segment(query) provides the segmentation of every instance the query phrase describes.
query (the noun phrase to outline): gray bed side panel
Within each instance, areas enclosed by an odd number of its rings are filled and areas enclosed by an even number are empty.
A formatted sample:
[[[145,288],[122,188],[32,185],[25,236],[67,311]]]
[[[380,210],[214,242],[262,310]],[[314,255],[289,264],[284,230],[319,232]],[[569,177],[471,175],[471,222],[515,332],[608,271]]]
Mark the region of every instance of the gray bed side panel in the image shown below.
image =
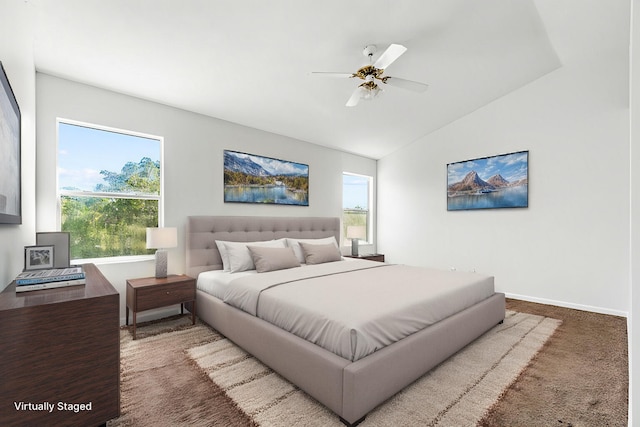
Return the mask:
[[[341,414],[343,410],[342,403],[343,370],[351,362],[249,314],[236,309],[201,291],[197,291],[197,315],[203,320],[246,351],[250,353],[336,413]]]
[[[419,377],[458,351],[504,319],[505,313],[505,294],[497,293],[484,301],[404,339],[350,365],[345,368],[343,393],[344,393],[343,418],[352,422],[359,419],[378,405],[414,381]]]

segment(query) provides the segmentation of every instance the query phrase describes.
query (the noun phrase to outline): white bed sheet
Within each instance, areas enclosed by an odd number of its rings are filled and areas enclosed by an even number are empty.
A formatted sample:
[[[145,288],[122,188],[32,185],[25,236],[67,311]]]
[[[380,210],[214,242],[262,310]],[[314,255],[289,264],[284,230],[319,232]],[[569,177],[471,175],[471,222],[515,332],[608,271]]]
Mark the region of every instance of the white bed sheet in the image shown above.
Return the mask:
[[[199,274],[197,280],[197,289],[214,296],[220,299],[224,299],[224,294],[231,281],[238,278],[247,276],[257,274],[257,270],[253,270],[231,273],[230,271],[216,270],[209,271],[206,271]],[[350,262],[354,260],[353,258],[343,258],[343,261]],[[306,264],[302,264],[301,267],[306,267]]]
[[[355,361],[414,333],[493,295],[494,291],[493,277],[475,273],[453,272],[357,260],[352,262],[337,262],[267,273],[240,276],[236,273],[219,281],[218,292],[222,300],[322,347],[346,359]]]
[[[204,271],[198,275],[196,287],[200,290],[216,297],[220,299],[224,299],[224,294],[231,281],[238,278],[257,274],[256,270],[245,271],[232,273],[228,271],[218,270]]]

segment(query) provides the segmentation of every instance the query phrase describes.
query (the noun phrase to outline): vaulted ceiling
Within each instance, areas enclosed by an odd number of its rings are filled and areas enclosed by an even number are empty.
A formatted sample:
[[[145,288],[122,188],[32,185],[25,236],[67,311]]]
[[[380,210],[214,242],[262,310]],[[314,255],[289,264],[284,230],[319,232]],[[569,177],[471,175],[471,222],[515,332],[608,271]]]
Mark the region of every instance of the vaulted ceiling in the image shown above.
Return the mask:
[[[323,0],[181,0],[27,0],[34,10],[35,24],[34,50],[36,67],[39,71],[252,127],[376,159],[381,158],[421,137],[562,66],[563,56],[572,46],[571,32],[575,25],[587,25],[570,19],[566,5],[553,6],[552,0]],[[388,68],[385,74],[430,84],[426,93],[416,93],[388,86],[379,98],[349,108],[344,105],[359,82],[354,79],[329,79],[310,74],[314,71],[353,72],[370,61],[361,54],[365,45],[377,44],[379,54],[391,43],[403,44],[409,50]],[[598,43],[608,43],[607,35],[598,38]]]

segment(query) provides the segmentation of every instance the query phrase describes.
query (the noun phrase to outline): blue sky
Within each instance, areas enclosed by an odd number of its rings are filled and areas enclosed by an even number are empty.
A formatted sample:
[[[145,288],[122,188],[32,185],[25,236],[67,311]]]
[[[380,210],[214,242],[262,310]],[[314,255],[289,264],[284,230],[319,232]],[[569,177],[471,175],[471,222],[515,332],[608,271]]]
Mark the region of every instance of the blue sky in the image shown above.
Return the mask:
[[[528,162],[528,152],[520,152],[486,158],[476,159],[463,162],[449,164],[447,170],[448,175],[447,180],[448,185],[461,181],[469,172],[476,171],[481,179],[486,180],[495,175],[499,174],[509,182],[513,182],[522,179],[527,178]]]
[[[343,208],[354,208],[358,206],[361,208],[368,209],[368,190],[369,178],[363,176],[343,174]]]
[[[71,187],[87,191],[93,190],[97,184],[104,183],[100,170],[108,170],[112,172],[120,172],[123,166],[130,161],[138,163],[143,157],[148,157],[155,161],[160,160],[160,144],[158,140],[78,126],[60,122],[58,130],[58,184],[59,188]]]

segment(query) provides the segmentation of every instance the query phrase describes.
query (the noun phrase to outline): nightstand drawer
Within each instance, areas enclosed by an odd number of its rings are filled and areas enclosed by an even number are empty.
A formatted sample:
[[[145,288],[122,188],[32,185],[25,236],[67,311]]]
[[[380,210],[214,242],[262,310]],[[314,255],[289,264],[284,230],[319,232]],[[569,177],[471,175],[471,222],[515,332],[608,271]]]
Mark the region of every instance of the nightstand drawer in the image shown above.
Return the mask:
[[[188,283],[169,284],[149,286],[137,289],[137,296],[134,311],[141,311],[162,307],[174,304],[179,304],[183,302],[191,301],[195,299],[195,288],[192,283]]]

